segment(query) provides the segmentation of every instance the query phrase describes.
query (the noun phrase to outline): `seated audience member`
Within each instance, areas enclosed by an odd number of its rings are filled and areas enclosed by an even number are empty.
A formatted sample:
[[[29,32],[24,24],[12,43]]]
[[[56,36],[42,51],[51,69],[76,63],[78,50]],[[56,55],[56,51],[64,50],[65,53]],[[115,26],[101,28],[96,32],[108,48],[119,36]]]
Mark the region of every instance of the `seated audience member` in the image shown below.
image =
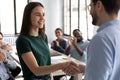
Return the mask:
[[[89,41],[88,40],[84,40],[82,36],[82,34],[79,29],[75,29],[74,31],[73,29],[73,36],[75,37],[70,37],[72,36],[68,37],[68,46],[65,52],[66,55],[69,55],[74,58],[83,62],[86,62],[86,57],[87,57],[86,53],[86,49],[89,43]]]
[[[57,39],[51,42],[51,47],[52,49],[62,53],[64,53],[64,52],[67,47],[67,40],[66,42],[63,38],[63,33],[62,29],[58,28],[56,28],[55,32],[55,36],[56,34]],[[65,75],[57,75],[59,76],[54,76],[54,80],[62,80],[62,77]]]
[[[0,72],[1,70],[0,75],[0,80],[12,80],[19,74],[21,70],[19,66],[17,66],[15,62],[11,56],[11,53],[10,53],[12,49],[13,48],[9,45],[4,43],[3,40],[3,35],[0,31]]]
[[[58,28],[55,30],[55,34],[57,38],[57,39],[51,42],[51,47],[52,49],[62,53],[64,53],[64,52],[67,47],[67,40],[66,42],[63,38],[63,34],[62,29]]]

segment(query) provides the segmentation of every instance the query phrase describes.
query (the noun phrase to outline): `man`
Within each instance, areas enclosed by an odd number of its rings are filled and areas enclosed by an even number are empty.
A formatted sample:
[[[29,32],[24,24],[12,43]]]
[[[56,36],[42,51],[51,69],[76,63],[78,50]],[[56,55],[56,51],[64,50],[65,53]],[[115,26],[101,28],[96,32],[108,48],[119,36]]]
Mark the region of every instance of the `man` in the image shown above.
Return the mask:
[[[75,29],[74,31],[73,29],[73,36],[75,37],[68,37],[68,42],[69,46],[67,48],[65,52],[66,55],[71,55],[69,56],[73,57],[78,60],[84,62],[86,62],[86,55],[87,57],[86,53],[86,49],[89,43],[89,41],[88,40],[84,40],[82,36],[82,34],[79,29]]]
[[[98,25],[99,27],[98,31],[97,29],[97,34],[94,36],[89,45],[87,50],[87,62],[85,72],[85,80],[120,80],[120,47],[120,28],[120,22],[118,19],[117,21],[118,12],[120,9],[120,0],[91,0],[90,8],[91,6],[90,13],[91,15],[93,20],[92,23],[94,25]],[[78,66],[83,68],[83,66],[82,65]],[[82,70],[81,68],[80,70]],[[72,72],[71,74],[73,74]],[[69,72],[70,74],[70,71]]]
[[[120,42],[119,44],[120,38],[120,22],[118,19],[117,21],[118,12],[120,8],[120,0],[91,0],[91,5],[90,3],[91,8],[90,13],[93,19],[92,24],[95,25],[99,26],[99,29],[97,30],[97,34],[95,35],[90,43],[89,47],[88,48],[88,58],[86,67],[85,76],[85,80],[119,80],[120,78],[119,73],[120,75],[120,61],[119,63],[120,57],[119,59],[120,53]]]

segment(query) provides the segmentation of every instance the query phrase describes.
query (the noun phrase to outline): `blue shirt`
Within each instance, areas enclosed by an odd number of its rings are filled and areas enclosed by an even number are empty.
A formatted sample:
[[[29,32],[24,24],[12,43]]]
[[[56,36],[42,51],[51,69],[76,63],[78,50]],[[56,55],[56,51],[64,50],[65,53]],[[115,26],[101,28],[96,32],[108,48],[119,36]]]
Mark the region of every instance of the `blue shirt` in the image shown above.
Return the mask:
[[[77,51],[74,46],[71,46],[70,53],[71,57],[72,57],[80,61],[85,62],[86,62],[86,58],[87,56],[86,51],[89,41],[85,40],[87,41],[84,40],[80,42],[77,42],[77,46],[83,51],[83,55],[81,56]]]
[[[0,62],[0,80],[2,79],[3,80],[8,80],[6,79],[10,78],[10,74],[9,76],[8,71],[5,65],[1,60]],[[7,62],[8,60],[7,64],[6,64],[9,69],[16,69],[17,65],[14,60],[11,56],[11,53],[5,50],[4,50],[6,54],[7,58]],[[2,50],[0,47],[0,52]]]
[[[120,21],[118,20],[112,20],[114,21],[110,21],[100,26],[100,27],[97,32],[98,32],[93,38],[90,43],[88,47],[88,55],[87,53],[88,58],[86,67],[85,76],[85,80],[120,80]]]
[[[10,77],[8,73],[7,74],[7,70],[3,62],[0,62],[0,80],[6,80]]]

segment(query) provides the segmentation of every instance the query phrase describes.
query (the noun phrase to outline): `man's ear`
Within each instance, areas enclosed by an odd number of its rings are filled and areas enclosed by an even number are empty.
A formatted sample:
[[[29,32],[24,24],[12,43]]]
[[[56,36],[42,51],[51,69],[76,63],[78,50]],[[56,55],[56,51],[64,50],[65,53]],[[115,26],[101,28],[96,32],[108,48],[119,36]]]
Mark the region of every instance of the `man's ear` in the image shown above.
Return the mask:
[[[96,6],[99,11],[102,11],[100,10],[104,8],[104,7],[101,1],[97,1]]]

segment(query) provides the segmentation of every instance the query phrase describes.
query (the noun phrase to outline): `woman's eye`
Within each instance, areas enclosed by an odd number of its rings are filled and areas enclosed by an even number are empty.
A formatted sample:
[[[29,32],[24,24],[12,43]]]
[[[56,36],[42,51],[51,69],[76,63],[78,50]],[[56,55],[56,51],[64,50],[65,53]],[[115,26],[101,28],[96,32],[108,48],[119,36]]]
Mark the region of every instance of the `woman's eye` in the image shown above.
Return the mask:
[[[40,16],[40,14],[35,14],[36,16]]]

